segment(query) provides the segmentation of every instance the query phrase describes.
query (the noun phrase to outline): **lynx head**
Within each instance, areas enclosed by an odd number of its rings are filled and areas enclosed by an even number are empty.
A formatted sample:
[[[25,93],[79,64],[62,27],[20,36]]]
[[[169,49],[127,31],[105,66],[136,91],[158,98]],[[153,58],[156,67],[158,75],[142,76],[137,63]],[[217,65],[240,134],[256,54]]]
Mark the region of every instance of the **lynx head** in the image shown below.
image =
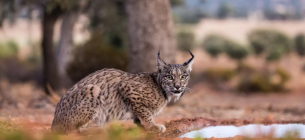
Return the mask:
[[[179,64],[166,64],[160,57],[160,53],[159,51],[157,59],[158,73],[158,82],[161,87],[165,92],[167,96],[169,99],[174,98],[174,100],[177,100],[184,93],[187,88],[188,87],[186,87],[190,78],[190,73],[192,69],[192,65],[194,60],[194,55],[189,51],[192,58],[187,61],[181,65]]]

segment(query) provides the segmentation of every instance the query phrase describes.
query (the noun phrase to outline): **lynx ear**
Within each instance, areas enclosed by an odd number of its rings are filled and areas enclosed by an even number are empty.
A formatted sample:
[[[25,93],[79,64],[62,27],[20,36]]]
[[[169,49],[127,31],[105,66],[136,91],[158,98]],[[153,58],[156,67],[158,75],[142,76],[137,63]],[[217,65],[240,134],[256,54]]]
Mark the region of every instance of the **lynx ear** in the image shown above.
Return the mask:
[[[167,64],[160,58],[160,51],[158,52],[157,61],[158,70],[159,72],[162,71],[166,66],[167,68]]]
[[[189,52],[192,57],[192,58],[188,60],[188,61],[183,64],[183,66],[186,67],[184,68],[190,72],[191,70],[192,72],[192,65],[194,61],[194,56],[189,50]]]

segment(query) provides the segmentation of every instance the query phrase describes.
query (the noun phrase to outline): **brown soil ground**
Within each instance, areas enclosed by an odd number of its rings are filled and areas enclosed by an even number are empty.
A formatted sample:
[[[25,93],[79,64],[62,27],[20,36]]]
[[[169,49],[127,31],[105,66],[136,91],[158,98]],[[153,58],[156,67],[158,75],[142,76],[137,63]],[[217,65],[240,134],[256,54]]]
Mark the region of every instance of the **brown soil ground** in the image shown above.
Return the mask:
[[[239,125],[257,123],[285,123],[292,122],[305,123],[305,106],[303,105],[304,95],[300,93],[274,94],[270,94],[266,95],[262,94],[248,95],[242,95],[232,92],[218,92],[209,88],[204,84],[198,84],[193,87],[193,93],[186,94],[174,105],[165,107],[163,111],[159,116],[155,117],[155,121],[158,123],[165,124],[168,130],[163,134],[159,134],[159,136],[166,137],[176,137],[189,131],[207,126],[222,125]],[[55,107],[54,105],[44,98],[35,98],[37,101],[22,105],[4,105],[0,110],[0,120],[12,120],[22,127],[35,132],[49,132]],[[120,123],[127,127],[136,126],[130,121],[121,121]],[[240,139],[240,136],[238,136],[231,139]],[[27,99],[24,96],[23,99]]]

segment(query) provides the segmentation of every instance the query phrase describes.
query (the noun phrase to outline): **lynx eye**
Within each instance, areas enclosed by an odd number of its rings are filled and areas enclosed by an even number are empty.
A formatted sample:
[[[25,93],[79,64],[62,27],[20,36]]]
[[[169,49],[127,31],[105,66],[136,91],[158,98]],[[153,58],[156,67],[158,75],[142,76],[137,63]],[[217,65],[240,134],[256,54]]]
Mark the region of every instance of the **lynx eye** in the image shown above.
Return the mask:
[[[167,75],[166,78],[170,80],[173,80],[173,77],[171,75]]]
[[[186,75],[182,75],[181,78],[182,79],[186,79],[188,77]]]

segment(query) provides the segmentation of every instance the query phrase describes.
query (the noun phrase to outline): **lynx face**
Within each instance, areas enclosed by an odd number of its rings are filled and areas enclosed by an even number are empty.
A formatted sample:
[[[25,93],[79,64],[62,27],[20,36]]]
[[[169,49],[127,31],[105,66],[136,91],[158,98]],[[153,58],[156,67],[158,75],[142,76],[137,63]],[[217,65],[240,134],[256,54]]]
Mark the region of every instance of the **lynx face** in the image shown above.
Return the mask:
[[[163,89],[167,94],[167,96],[172,97],[179,97],[185,92],[186,88],[187,85],[190,78],[190,73],[192,69],[193,58],[195,57],[193,55],[190,51],[190,53],[192,56],[192,58],[183,64],[182,65],[178,64],[167,64],[159,57],[159,53],[158,56],[157,62],[158,64],[158,81],[161,86]]]

